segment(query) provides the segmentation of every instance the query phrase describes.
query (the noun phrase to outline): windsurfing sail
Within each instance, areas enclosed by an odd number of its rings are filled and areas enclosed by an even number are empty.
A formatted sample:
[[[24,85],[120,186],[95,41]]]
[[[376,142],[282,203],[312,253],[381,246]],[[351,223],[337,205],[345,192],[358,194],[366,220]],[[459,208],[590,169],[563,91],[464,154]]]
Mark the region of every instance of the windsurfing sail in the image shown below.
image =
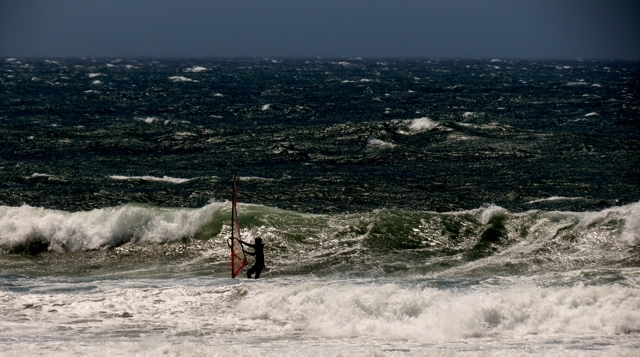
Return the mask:
[[[236,277],[247,262],[241,241],[240,230],[237,213],[237,203],[238,191],[236,186],[235,177],[233,179],[232,217],[231,225],[232,231],[229,245],[231,249],[231,264],[232,278]]]

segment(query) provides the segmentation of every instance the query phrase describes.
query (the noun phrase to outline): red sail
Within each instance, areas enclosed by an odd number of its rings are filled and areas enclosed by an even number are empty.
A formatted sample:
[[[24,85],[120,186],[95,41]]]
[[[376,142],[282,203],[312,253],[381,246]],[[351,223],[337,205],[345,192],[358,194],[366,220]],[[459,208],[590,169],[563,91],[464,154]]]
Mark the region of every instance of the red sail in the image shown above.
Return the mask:
[[[231,262],[232,278],[235,278],[246,264],[247,261],[241,244],[240,227],[238,220],[236,207],[237,203],[238,191],[236,187],[235,179],[234,177],[233,184],[232,213],[232,220],[231,227],[232,225],[231,248]]]

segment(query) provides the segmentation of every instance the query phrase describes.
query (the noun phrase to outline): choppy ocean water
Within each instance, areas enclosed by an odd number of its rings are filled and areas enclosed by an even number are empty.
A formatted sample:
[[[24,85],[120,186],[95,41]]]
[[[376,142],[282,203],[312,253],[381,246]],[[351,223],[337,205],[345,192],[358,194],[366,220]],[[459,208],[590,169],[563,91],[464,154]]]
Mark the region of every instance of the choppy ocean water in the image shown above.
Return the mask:
[[[638,355],[640,342],[640,63],[636,61],[281,59],[169,59],[17,58],[0,62],[0,279],[0,354],[7,355],[366,355]],[[226,239],[230,234],[231,176],[239,177],[239,220],[248,241],[260,235],[266,241],[266,269],[261,280],[230,279]]]

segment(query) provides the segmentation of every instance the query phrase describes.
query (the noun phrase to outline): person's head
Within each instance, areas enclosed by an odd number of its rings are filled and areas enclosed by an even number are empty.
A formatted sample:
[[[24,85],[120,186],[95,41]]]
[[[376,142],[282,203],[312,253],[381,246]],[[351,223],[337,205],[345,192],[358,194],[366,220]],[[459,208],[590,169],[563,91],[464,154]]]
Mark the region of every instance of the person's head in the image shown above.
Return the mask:
[[[261,245],[262,243],[262,239],[260,237],[256,237],[258,238],[255,238],[255,242],[256,244],[260,244]]]

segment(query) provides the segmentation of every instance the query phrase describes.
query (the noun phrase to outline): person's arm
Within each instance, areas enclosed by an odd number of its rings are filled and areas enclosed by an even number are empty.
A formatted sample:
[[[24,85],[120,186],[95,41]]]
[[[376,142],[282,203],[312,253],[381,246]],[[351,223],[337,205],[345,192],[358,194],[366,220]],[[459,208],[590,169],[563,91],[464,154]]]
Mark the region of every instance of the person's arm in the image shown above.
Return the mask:
[[[242,241],[240,241],[240,243],[246,246],[253,248],[255,248],[255,246],[256,245],[252,244]]]

